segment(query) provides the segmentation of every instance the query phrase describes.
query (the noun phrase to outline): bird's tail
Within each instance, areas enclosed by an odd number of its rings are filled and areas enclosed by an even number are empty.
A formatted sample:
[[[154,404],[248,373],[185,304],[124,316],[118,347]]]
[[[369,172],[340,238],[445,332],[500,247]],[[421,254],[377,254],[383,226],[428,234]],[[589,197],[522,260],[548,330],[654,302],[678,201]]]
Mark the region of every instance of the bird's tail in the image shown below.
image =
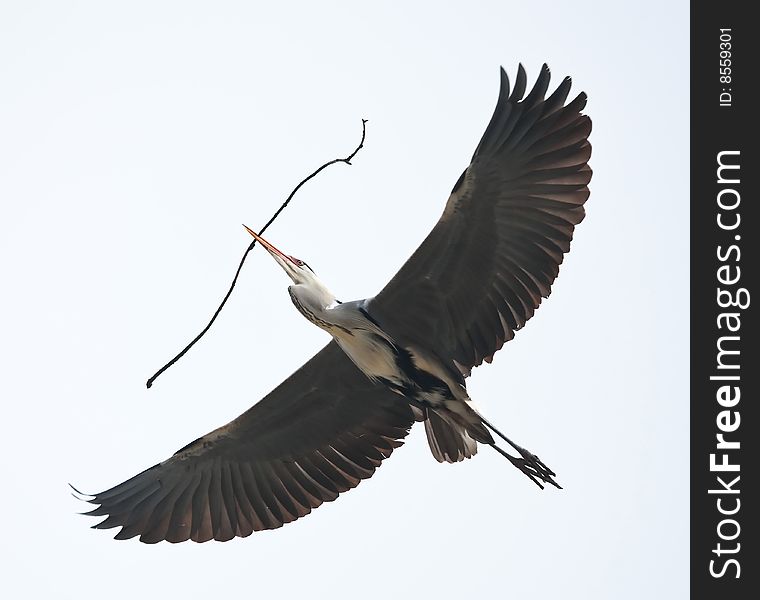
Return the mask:
[[[445,411],[428,408],[426,412],[425,429],[429,445],[433,456],[440,462],[447,462],[451,463],[458,462],[473,456],[477,453],[477,442],[493,443],[491,436],[479,422],[480,427],[473,430],[474,424],[468,423],[458,415],[453,415],[449,411]]]

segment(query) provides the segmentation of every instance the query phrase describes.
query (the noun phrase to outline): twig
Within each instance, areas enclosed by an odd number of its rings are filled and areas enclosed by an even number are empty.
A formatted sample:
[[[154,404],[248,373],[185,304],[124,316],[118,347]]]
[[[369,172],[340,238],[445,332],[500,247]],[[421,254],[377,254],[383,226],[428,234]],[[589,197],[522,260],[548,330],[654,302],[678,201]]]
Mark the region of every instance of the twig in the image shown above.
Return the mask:
[[[243,255],[230,286],[221,303],[204,329],[180,352],[147,380],[146,387],[150,388],[158,377],[187,353],[208,331],[220,313],[232,293],[246,258],[256,244],[256,240],[253,240]],[[279,208],[259,232],[261,236],[287,206],[298,191],[304,184],[313,178],[326,168],[337,163],[343,163],[351,165],[351,161],[363,146],[365,140],[367,119],[362,119],[362,136],[359,144],[349,156],[332,160],[322,165],[298,184]]]

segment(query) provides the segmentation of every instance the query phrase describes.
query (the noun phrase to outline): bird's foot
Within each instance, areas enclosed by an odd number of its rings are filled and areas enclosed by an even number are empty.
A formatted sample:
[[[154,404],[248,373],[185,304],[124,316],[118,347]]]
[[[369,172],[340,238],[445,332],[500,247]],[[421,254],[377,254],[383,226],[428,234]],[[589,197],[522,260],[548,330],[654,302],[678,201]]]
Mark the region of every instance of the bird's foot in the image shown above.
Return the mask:
[[[515,466],[542,489],[544,488],[541,482],[550,484],[560,489],[561,487],[553,478],[556,474],[541,461],[537,456],[526,450],[520,447],[515,445],[515,449],[519,452],[521,458],[515,457],[505,453],[504,454],[510,461]]]

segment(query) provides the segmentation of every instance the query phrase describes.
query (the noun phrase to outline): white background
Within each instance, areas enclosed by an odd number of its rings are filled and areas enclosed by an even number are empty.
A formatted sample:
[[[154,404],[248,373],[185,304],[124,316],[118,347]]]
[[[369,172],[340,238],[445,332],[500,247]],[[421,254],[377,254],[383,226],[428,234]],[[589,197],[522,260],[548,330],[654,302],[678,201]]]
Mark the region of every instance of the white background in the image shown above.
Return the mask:
[[[573,2],[365,3],[33,2],[0,3],[0,273],[2,441],[2,595],[6,597],[360,598],[685,598],[688,590],[688,254],[688,5],[684,2]],[[588,94],[593,142],[591,199],[553,293],[523,331],[469,381],[469,390],[491,421],[548,462],[566,489],[541,491],[488,448],[463,465],[440,465],[432,459],[420,425],[370,481],[294,524],[227,543],[146,546],[87,529],[95,520],[75,514],[88,507],[70,496],[67,481],[91,493],[112,486],[237,415],[277,385],[328,340],[297,313],[286,294],[287,278],[261,249],[252,252],[232,299],[207,338],[146,391],[144,381],[201,329],[217,305],[250,238],[240,223],[259,229],[299,180],[324,161],[349,154],[359,141],[362,116],[369,119],[366,144],[351,166],[336,165],[306,186],[267,234],[274,243],[308,261],[342,300],[374,295],[436,222],[449,191],[470,157],[497,100],[499,64],[513,77],[521,60],[532,84],[543,61],[550,63],[555,85],[567,74]]]

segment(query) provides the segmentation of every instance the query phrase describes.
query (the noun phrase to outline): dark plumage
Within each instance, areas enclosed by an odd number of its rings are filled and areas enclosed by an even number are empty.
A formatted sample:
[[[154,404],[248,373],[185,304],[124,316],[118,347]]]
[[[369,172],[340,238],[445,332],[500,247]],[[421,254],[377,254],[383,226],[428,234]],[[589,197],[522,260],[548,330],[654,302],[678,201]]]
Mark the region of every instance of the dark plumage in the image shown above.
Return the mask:
[[[588,196],[591,119],[581,113],[587,98],[581,93],[566,105],[571,80],[567,77],[547,99],[549,69],[544,65],[532,90],[524,97],[527,77],[521,65],[512,92],[505,72],[501,70],[501,89],[496,109],[467,169],[460,175],[438,223],[402,268],[377,296],[360,305],[366,320],[394,339],[397,370],[421,390],[439,387],[446,372],[460,386],[473,367],[488,361],[527,321],[550,292]],[[474,442],[469,446],[443,412],[421,405],[411,390],[367,378],[333,340],[265,398],[230,423],[193,442],[163,462],[88,500],[98,507],[86,514],[108,517],[95,528],[121,527],[117,540],[140,536],[141,542],[226,540],[258,530],[277,528],[304,515],[366,479],[401,444],[415,420],[425,419],[430,446],[438,460],[456,461],[474,455]],[[535,456],[521,453],[524,459],[509,459],[537,482],[525,469],[534,468],[542,481],[553,483],[550,472]],[[407,348],[423,348],[444,369],[438,375],[419,369]],[[336,326],[302,303],[299,309],[321,326]],[[479,442],[493,443],[482,419]],[[338,306],[347,315],[353,303]]]

